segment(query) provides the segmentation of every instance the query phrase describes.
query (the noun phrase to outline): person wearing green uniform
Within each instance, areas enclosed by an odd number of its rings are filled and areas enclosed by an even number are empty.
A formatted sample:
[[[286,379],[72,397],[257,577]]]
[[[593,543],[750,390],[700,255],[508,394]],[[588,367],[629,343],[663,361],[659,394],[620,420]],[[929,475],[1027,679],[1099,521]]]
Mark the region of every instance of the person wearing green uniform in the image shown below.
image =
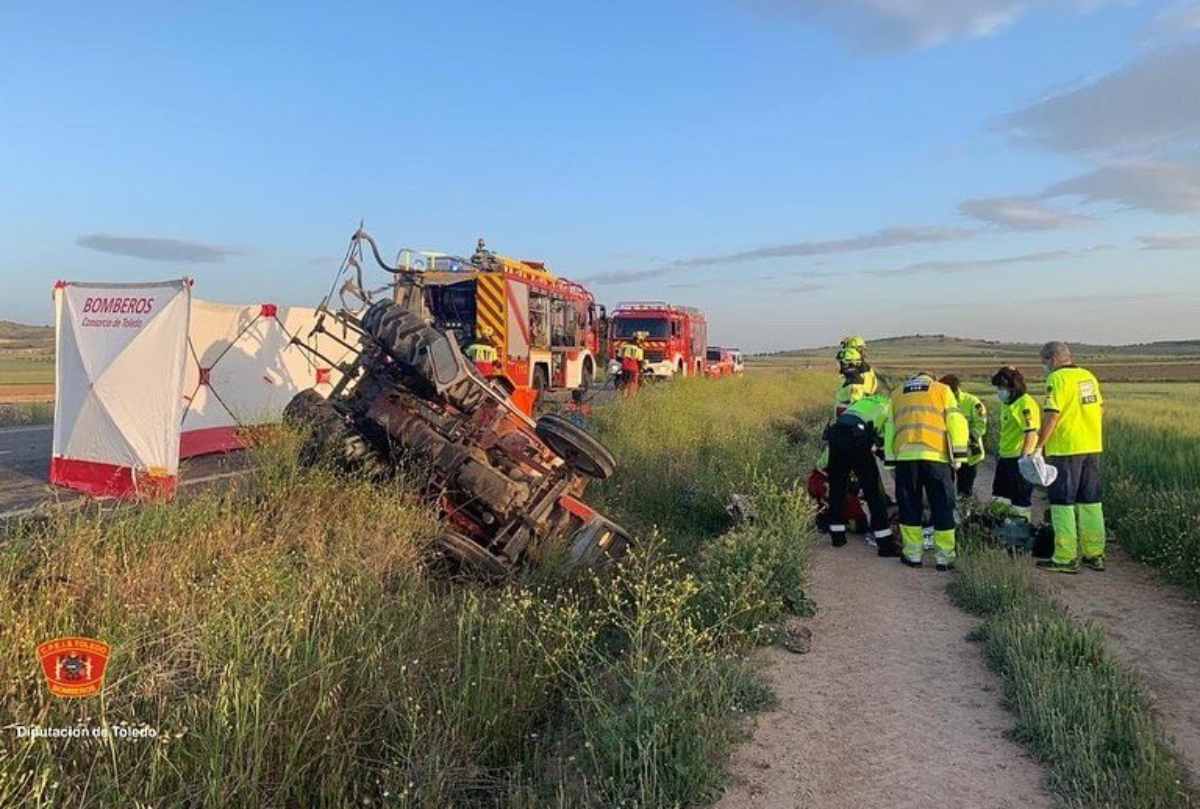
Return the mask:
[[[895,557],[899,552],[889,523],[888,504],[876,462],[876,450],[882,449],[891,413],[891,401],[887,395],[873,394],[860,399],[848,407],[828,429],[828,449],[830,532],[833,547],[846,545],[845,505],[851,472],[856,476],[869,510],[871,531],[880,557]]]
[[[968,456],[955,474],[957,494],[961,498],[972,497],[979,467],[986,456],[984,445],[988,424],[988,417],[985,405],[978,397],[962,389],[957,375],[948,374],[941,377],[939,381],[949,386],[959,401],[960,410],[967,420],[969,429]]]
[[[1038,449],[1044,453],[1046,462],[1057,469],[1057,477],[1049,488],[1051,519],[1055,535],[1055,550],[1052,558],[1038,562],[1038,566],[1051,572],[1078,573],[1081,555],[1084,565],[1099,572],[1104,569],[1106,533],[1101,498],[1101,471],[1103,400],[1099,382],[1091,372],[1074,364],[1069,345],[1054,340],[1043,347],[1040,354],[1047,376],[1043,422],[1038,441]]]
[[[842,382],[835,395],[835,418],[843,413],[851,405],[866,396],[876,394],[878,387],[878,380],[875,372],[866,361],[861,349],[850,346],[842,349],[838,352],[839,371],[842,376]]]
[[[1018,463],[1022,456],[1031,454],[1036,450],[1041,424],[1041,409],[1036,400],[1028,394],[1025,380],[1021,370],[1008,366],[998,370],[991,378],[991,383],[996,389],[996,395],[1001,404],[999,425],[998,458],[992,486],[992,499],[1010,507],[1013,512],[1027,520],[1031,517],[1033,486],[1021,474]]]

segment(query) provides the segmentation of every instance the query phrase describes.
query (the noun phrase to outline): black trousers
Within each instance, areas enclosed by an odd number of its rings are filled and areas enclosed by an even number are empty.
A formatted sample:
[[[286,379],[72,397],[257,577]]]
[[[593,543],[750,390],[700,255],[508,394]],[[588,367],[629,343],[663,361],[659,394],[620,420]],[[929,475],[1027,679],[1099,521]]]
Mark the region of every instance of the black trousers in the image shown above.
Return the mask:
[[[1079,455],[1046,457],[1046,461],[1058,469],[1058,475],[1055,481],[1048,489],[1048,494],[1051,505],[1095,504],[1101,502],[1102,496],[1100,453]]]
[[[992,496],[1009,500],[1013,506],[1024,508],[1031,508],[1034,486],[1025,479],[1020,473],[1017,458],[998,458],[992,489]]]
[[[969,497],[973,495],[974,485],[977,477],[978,469],[978,465],[969,465],[963,464],[955,474],[955,478],[958,495],[962,497]]]
[[[953,469],[947,462],[918,461],[897,461],[895,467],[895,484],[900,524],[910,526],[923,525],[924,497],[928,498],[932,514],[934,528],[939,531],[952,530],[956,527],[956,499]]]
[[[845,525],[845,504],[850,473],[856,476],[867,504],[870,516],[870,527],[873,532],[889,527],[887,499],[883,488],[870,439],[865,430],[855,426],[837,423],[831,427],[829,433],[829,475],[830,525]]]

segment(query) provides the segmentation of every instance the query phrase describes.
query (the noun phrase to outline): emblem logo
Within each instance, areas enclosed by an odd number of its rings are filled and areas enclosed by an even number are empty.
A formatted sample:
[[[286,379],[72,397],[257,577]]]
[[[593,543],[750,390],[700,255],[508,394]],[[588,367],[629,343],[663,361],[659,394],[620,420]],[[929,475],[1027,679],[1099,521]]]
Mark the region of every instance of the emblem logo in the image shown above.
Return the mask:
[[[101,641],[82,637],[65,637],[49,641],[38,646],[37,653],[50,690],[56,696],[70,698],[91,696],[100,693],[111,647]]]

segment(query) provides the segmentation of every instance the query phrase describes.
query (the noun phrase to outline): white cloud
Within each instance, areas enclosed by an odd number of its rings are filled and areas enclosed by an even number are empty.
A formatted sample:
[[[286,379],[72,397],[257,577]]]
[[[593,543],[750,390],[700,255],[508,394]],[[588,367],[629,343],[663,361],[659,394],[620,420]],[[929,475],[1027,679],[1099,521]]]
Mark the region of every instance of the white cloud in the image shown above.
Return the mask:
[[[157,237],[124,237],[105,234],[91,234],[78,237],[76,245],[101,252],[155,261],[194,263],[215,263],[223,261],[226,256],[243,255],[245,251],[221,246]]]
[[[975,235],[975,231],[961,228],[908,226],[888,228],[841,239],[825,240],[813,240],[751,249],[737,252],[679,259],[658,267],[601,273],[582,279],[586,284],[611,285],[631,283],[699,267],[722,266],[771,259],[805,257],[859,252],[906,245],[940,243],[969,239]]]
[[[1170,234],[1160,233],[1158,234],[1149,234],[1138,237],[1138,241],[1142,244],[1142,250],[1183,250],[1200,249],[1200,234]]]
[[[1151,52],[1132,63],[1089,83],[1051,96],[1003,117],[995,126],[1016,141],[1060,152],[1102,154],[1121,156],[1145,155],[1176,145],[1192,145],[1200,134],[1200,42]]]
[[[1087,224],[1094,221],[1091,217],[1050,208],[1034,198],[1022,197],[970,198],[960,203],[959,210],[963,214],[987,223],[1016,230],[1051,230]]]
[[[976,272],[1014,265],[1033,263],[1043,263],[1071,259],[1112,248],[1108,245],[1096,245],[1082,250],[1062,250],[1044,251],[990,259],[974,259],[919,262],[896,268],[867,271],[863,272],[868,275],[879,276],[907,275],[921,273],[932,273],[947,274]]]
[[[1200,30],[1200,2],[1181,2],[1159,13],[1154,19],[1151,27],[1153,32],[1160,35],[1173,36]]]
[[[1168,214],[1182,214],[1200,211],[1200,163],[1143,160],[1105,165],[1084,174],[1052,185],[1041,194],[1043,198],[1075,196],[1091,203],[1106,202]]]
[[[860,46],[875,50],[901,50],[932,47],[952,40],[987,37],[1005,29],[1030,12],[1039,9],[1058,9],[1088,11],[1109,3],[1113,0],[743,0],[744,4],[769,14],[787,14],[798,15],[830,26]]]

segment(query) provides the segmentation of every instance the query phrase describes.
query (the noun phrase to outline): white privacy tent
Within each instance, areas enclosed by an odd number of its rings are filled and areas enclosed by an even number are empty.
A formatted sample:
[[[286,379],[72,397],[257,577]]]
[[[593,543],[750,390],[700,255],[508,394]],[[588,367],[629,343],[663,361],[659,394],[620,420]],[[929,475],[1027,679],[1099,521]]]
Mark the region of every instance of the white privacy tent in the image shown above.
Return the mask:
[[[286,404],[299,392],[311,388],[327,396],[342,376],[338,367],[358,338],[328,322],[341,342],[324,333],[314,334],[318,310],[269,304],[231,305],[192,299],[190,279],[158,283],[116,284],[58,283],[55,288],[57,336],[56,405],[50,482],[94,494],[120,497],[173,492],[180,458],[242,448],[249,438],[246,428],[279,421]],[[296,343],[316,349],[326,362]]]
[[[181,454],[185,457],[243,447],[247,433],[242,428],[279,421],[286,405],[299,391],[314,388],[326,396],[340,377],[339,371],[293,343],[293,337],[319,350],[325,356],[340,362],[348,350],[323,335],[311,335],[316,319],[315,309],[264,304],[241,306],[193,300],[188,353],[182,389],[186,409],[182,419]]]
[[[180,396],[187,348],[190,305],[190,282],[184,279],[156,283],[116,284],[58,282],[55,287],[56,355],[55,413],[50,482],[98,495],[123,496],[158,493],[168,495],[174,490],[179,460],[179,428],[184,402]]]

